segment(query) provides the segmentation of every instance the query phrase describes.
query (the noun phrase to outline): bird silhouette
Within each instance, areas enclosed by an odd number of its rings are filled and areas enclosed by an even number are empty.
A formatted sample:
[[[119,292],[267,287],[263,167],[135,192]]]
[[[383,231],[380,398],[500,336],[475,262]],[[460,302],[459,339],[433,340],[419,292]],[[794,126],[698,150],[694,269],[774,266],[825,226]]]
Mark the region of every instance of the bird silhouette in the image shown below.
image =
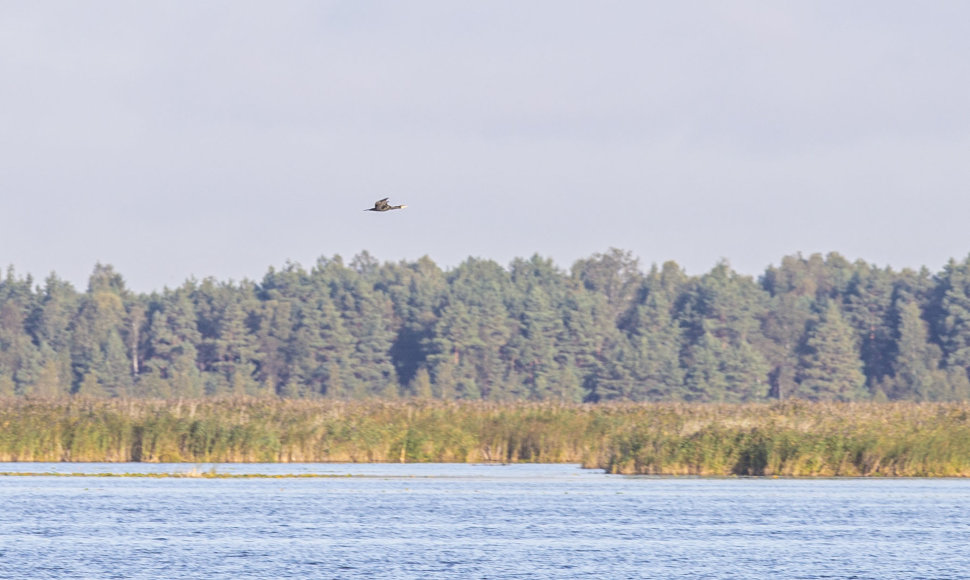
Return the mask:
[[[390,210],[399,209],[403,209],[407,207],[407,205],[394,205],[396,206],[389,205],[387,201],[390,198],[384,198],[375,202],[374,207],[363,210],[366,211],[373,211],[382,212]]]

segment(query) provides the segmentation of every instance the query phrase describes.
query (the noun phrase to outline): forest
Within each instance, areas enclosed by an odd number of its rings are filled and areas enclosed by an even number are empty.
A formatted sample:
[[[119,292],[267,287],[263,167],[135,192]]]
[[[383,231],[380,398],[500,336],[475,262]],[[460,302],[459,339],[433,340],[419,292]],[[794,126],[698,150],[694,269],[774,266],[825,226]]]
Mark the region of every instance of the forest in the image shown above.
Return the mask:
[[[814,401],[962,401],[970,398],[970,258],[949,261],[940,272],[900,270],[847,260],[837,253],[788,256],[756,277],[739,274],[723,261],[704,274],[689,275],[673,261],[644,268],[630,252],[612,249],[575,262],[567,271],[544,257],[516,258],[506,267],[488,259],[468,258],[456,267],[443,270],[429,258],[383,264],[365,251],[345,263],[341,256],[322,257],[309,269],[294,263],[269,269],[260,281],[187,280],[180,287],[134,293],[111,265],[96,264],[84,292],[53,274],[41,282],[8,268],[0,283],[0,397],[187,398],[231,396],[334,399],[401,398],[498,402],[523,401],[568,403],[637,402],[755,403],[799,399]]]

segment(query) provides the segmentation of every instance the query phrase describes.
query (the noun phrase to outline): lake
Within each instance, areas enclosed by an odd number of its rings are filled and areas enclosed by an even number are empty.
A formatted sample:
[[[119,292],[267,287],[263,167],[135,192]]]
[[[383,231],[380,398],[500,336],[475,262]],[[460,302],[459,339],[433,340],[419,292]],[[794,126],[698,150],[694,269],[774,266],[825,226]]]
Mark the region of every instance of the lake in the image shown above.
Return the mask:
[[[122,464],[0,463],[0,472],[79,473],[83,476],[0,476],[0,578],[732,578],[970,578],[970,479],[809,479],[624,477],[567,465],[364,464]],[[215,478],[95,477],[100,473],[185,473],[191,470],[231,475],[319,474],[334,478]]]

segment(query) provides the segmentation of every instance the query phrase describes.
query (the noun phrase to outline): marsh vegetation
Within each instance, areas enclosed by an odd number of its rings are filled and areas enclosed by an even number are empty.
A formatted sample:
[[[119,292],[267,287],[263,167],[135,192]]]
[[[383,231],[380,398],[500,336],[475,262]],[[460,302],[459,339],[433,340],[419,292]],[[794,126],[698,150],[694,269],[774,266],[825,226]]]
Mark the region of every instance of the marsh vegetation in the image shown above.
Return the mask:
[[[174,400],[116,399],[3,399],[0,403],[0,461],[195,462],[572,462],[623,474],[815,476],[970,476],[970,403],[812,403],[803,401],[739,404],[617,403],[613,404],[448,402],[428,400],[367,401],[296,400],[235,397]]]

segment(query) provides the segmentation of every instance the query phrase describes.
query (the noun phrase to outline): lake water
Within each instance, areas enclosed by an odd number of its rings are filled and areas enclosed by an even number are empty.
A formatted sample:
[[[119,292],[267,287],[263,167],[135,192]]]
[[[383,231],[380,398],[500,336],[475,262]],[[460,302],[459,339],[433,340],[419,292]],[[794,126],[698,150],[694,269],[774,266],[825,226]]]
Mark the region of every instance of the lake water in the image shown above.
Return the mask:
[[[327,474],[353,477],[297,479],[0,476],[0,578],[711,578],[899,578],[970,578],[970,479],[719,479],[622,477],[568,465],[455,465],[425,464],[201,465],[0,463],[0,472],[79,473],[184,473],[193,469],[228,474]]]

